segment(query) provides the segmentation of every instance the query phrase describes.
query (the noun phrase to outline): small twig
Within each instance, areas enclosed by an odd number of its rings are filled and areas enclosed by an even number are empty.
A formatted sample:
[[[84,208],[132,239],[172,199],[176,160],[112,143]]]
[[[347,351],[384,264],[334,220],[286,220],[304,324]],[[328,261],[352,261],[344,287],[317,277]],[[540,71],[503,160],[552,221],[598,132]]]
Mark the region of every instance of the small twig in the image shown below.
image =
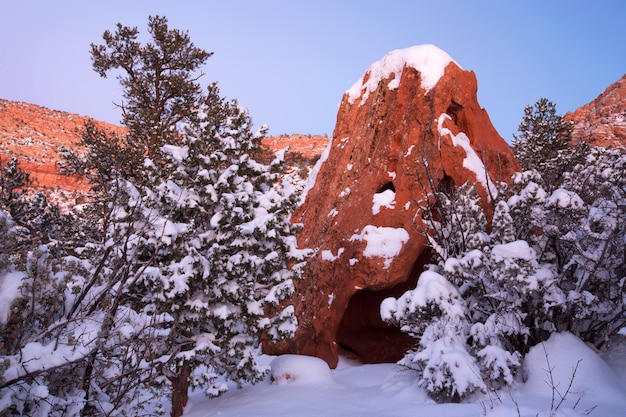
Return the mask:
[[[553,368],[550,363],[549,359],[549,355],[545,346],[545,342],[541,342],[542,346],[546,360],[547,365],[547,369],[543,369],[546,374],[549,380],[544,382],[550,387],[552,392],[550,409],[554,411],[555,396],[555,392],[557,387],[555,384],[553,376]]]
[[[584,411],[586,412],[582,413],[585,415],[589,415],[599,406],[595,405],[590,408]]]
[[[511,389],[510,385],[508,388],[508,392],[511,399],[515,407],[517,413],[517,417],[521,417],[521,412],[520,410],[518,401],[514,398]]]
[[[572,389],[574,381],[576,377],[577,371],[582,359],[578,360],[572,371],[567,388],[562,394],[559,390],[557,382],[555,383],[553,372],[555,368],[550,363],[549,356],[544,344],[542,341],[542,345],[544,352],[548,369],[544,369],[548,378],[546,382],[552,391],[552,395],[550,407],[551,417],[562,406],[568,396],[573,393]],[[578,405],[582,398],[580,395],[575,402],[572,409],[575,409]],[[586,416],[596,408],[596,405],[585,412]],[[557,393],[560,399],[555,405]]]
[[[557,405],[555,409],[555,411],[559,409],[562,404],[565,400],[567,396],[571,393],[571,391],[578,367],[582,359],[579,359],[576,364],[572,372],[572,374],[570,378],[568,386],[564,394],[561,394],[557,389],[557,393],[561,396],[561,399]],[[578,403],[579,399],[576,403]]]

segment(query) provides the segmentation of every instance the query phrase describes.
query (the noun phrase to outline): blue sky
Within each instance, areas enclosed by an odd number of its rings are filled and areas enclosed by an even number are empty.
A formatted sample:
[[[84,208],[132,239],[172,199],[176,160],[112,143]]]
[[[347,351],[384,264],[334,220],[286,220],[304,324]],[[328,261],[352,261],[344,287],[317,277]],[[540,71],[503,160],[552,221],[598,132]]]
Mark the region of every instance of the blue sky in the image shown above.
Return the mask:
[[[120,112],[112,103],[121,101],[121,91],[115,78],[102,79],[91,69],[89,43],[100,43],[103,31],[114,29],[117,22],[138,28],[145,34],[149,14],[167,16],[170,27],[188,31],[195,45],[214,53],[204,68],[203,83],[218,82],[224,96],[236,99],[250,110],[255,125],[268,124],[272,135],[287,133],[332,134],[341,95],[355,83],[370,65],[392,50],[427,43],[434,44],[445,51],[465,69],[473,70],[477,74],[479,103],[488,111],[494,125],[505,140],[510,141],[521,119],[524,106],[544,96],[556,103],[558,112],[563,114],[591,101],[626,72],[626,1],[494,0],[362,1],[320,0],[313,1],[261,0],[198,1],[126,0],[92,1],[0,0],[0,98],[37,104],[53,109],[77,113],[114,123],[120,121]]]

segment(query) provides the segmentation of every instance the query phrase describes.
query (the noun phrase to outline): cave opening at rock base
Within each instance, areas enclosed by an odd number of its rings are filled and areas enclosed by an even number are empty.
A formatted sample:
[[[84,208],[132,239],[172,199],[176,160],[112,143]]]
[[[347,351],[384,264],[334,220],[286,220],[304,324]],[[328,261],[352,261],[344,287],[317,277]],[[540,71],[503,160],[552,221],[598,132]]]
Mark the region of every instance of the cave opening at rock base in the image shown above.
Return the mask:
[[[417,340],[398,328],[383,321],[380,315],[380,304],[387,297],[400,297],[404,292],[415,288],[419,277],[425,266],[431,259],[431,251],[428,247],[417,257],[408,276],[402,281],[391,287],[379,290],[369,289],[363,289],[358,291],[352,296],[344,313],[336,334],[336,340],[342,353],[363,363],[389,363],[396,362],[404,356],[405,352],[416,344]]]

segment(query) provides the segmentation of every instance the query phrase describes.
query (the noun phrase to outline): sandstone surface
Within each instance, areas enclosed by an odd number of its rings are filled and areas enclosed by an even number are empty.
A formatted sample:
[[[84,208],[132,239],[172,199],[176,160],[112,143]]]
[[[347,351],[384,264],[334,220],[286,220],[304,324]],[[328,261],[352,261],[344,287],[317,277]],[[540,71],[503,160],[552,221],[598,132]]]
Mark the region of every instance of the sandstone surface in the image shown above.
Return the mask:
[[[307,195],[292,219],[304,225],[298,240],[299,246],[313,248],[317,251],[307,265],[304,278],[298,283],[293,300],[299,323],[296,337],[292,340],[265,347],[269,353],[296,353],[320,357],[336,367],[339,349],[350,352],[365,362],[396,361],[413,341],[404,334],[382,322],[379,313],[380,301],[391,294],[396,296],[413,287],[429,256],[424,235],[425,227],[421,220],[421,212],[431,188],[477,181],[485,202],[493,192],[493,181],[507,180],[518,166],[508,145],[494,129],[486,112],[477,102],[477,81],[473,72],[465,71],[444,52],[429,44],[392,52],[369,68],[361,80],[345,93],[340,105],[332,141],[309,178]]]
[[[592,146],[612,147],[619,146],[626,147],[626,73],[621,79],[611,85],[594,100],[572,112],[565,114],[564,119],[573,123],[572,142],[576,143],[583,141]]]
[[[298,156],[303,160],[307,162],[314,161],[318,158],[331,140],[327,136],[314,135],[294,134],[288,135],[284,135],[264,137],[261,144],[273,151],[277,151],[288,146],[287,154],[294,158]]]
[[[83,126],[89,118],[84,116],[49,109],[36,105],[20,102],[14,102],[0,99],[0,157],[3,162],[15,156],[20,160],[22,169],[30,173],[34,186],[40,189],[63,189],[67,191],[85,191],[89,188],[87,182],[79,178],[62,175],[58,173],[59,152],[62,147],[76,148],[78,143],[81,139]],[[107,131],[122,132],[122,128],[111,124],[95,121],[96,126]]]
[[[93,120],[88,117],[56,110],[51,110],[41,106],[22,102],[16,102],[0,99],[0,163],[4,163],[13,157],[18,157],[21,168],[30,173],[34,188],[39,190],[75,192],[85,193],[89,188],[87,182],[82,179],[59,174],[58,165],[61,160],[59,153],[62,147],[68,147],[78,151],[78,144],[81,140],[85,122],[91,120],[101,129],[118,134],[124,134],[125,129],[119,126]],[[289,147],[286,154],[287,164],[300,169],[304,177],[327,145],[329,138],[317,135],[292,134],[264,138],[261,144],[273,152]]]

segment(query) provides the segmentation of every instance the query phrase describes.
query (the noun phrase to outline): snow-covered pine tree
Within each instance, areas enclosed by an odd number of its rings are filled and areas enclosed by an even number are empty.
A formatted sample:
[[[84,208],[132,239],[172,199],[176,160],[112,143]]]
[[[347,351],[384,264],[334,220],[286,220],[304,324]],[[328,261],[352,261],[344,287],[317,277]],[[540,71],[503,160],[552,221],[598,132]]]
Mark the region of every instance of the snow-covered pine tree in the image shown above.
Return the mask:
[[[186,402],[188,380],[211,396],[221,395],[227,388],[225,380],[254,383],[260,380],[267,370],[256,363],[255,353],[262,332],[276,339],[293,335],[296,325],[293,308],[283,305],[293,290],[293,280],[299,276],[303,260],[307,252],[296,249],[294,236],[298,228],[289,221],[297,196],[297,190],[288,177],[281,178],[281,156],[268,166],[253,159],[262,152],[259,146],[263,129],[255,133],[248,113],[235,102],[227,102],[219,96],[216,85],[212,85],[198,114],[199,122],[185,125],[179,145],[165,144],[162,148],[165,171],[147,160],[146,167],[152,169],[150,186],[141,191],[146,206],[163,216],[150,241],[158,268],[151,268],[140,281],[141,304],[168,314],[172,320],[165,350],[171,358],[161,367],[175,389],[174,405]]]
[[[546,188],[550,191],[558,187],[563,173],[569,170],[583,158],[588,149],[583,142],[575,147],[570,146],[572,126],[556,113],[556,105],[552,102],[545,98],[541,98],[533,106],[529,105],[525,106],[523,119],[518,128],[519,135],[513,135],[513,149],[516,158],[524,170],[537,170],[543,178]]]
[[[110,204],[113,214],[112,235],[132,236],[133,248],[121,250],[121,254],[137,253],[132,263],[143,273],[130,293],[136,294],[129,305],[135,311],[164,311],[171,319],[167,341],[155,357],[165,352],[171,360],[159,366],[172,385],[174,396],[172,415],[179,415],[186,400],[188,380],[192,371],[202,364],[207,371],[192,378],[193,385],[203,386],[209,395],[218,395],[224,391],[223,377],[241,381],[257,381],[264,371],[254,363],[253,354],[260,332],[267,331],[270,337],[283,337],[293,333],[295,322],[291,308],[279,304],[290,294],[292,282],[299,272],[295,258],[305,255],[295,249],[294,227],[289,220],[297,189],[277,186],[280,162],[267,166],[256,162],[261,136],[253,133],[250,118],[242,108],[221,98],[215,85],[211,85],[206,96],[201,95],[196,72],[211,54],[194,46],[186,33],[168,27],[166,18],[156,16],[149,19],[150,42],[144,46],[139,43],[137,29],[117,25],[116,33],[104,32],[105,45],[92,45],[93,68],[104,78],[113,69],[124,70],[119,79],[124,89],[123,124],[130,130],[124,139],[112,142],[92,128],[88,156],[106,155],[109,148],[121,154],[111,170],[92,157],[95,166],[78,159],[73,165],[96,174],[96,179],[115,179],[106,186],[116,198]]]

